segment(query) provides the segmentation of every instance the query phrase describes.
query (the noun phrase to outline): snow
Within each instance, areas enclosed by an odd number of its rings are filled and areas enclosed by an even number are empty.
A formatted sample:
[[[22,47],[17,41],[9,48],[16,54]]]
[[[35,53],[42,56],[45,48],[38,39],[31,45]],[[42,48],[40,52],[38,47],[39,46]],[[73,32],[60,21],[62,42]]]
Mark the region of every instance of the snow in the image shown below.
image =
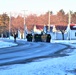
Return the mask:
[[[74,49],[74,50],[70,52],[66,52],[66,54],[69,54],[69,56],[61,57],[49,58],[39,59],[34,61],[30,63],[24,64],[19,64],[11,65],[7,66],[9,65],[5,66],[0,66],[0,75],[75,75],[74,71],[72,71],[76,69],[76,57],[75,59],[76,55],[76,49]],[[70,45],[74,48],[76,48],[75,45],[76,45],[76,41],[75,40],[71,41],[65,41],[67,40],[63,41],[61,40],[57,40],[53,41],[52,39],[52,43],[60,43],[68,45]],[[1,48],[5,47],[9,47],[14,45],[18,45],[17,44],[9,42],[5,42],[1,40],[0,41],[0,46]],[[60,47],[57,48],[60,48],[61,50],[61,45]],[[57,47],[53,48],[56,49]],[[43,47],[42,48],[43,50]]]
[[[15,46],[18,44],[6,42],[2,41],[0,41],[0,48],[8,47]]]
[[[8,40],[9,40],[9,38],[4,40],[6,40],[6,41],[2,40],[3,39],[5,38],[0,38],[0,48],[4,48],[14,46],[18,45],[17,44],[13,42],[5,42]],[[13,40],[13,37],[10,37],[10,41],[11,40]]]

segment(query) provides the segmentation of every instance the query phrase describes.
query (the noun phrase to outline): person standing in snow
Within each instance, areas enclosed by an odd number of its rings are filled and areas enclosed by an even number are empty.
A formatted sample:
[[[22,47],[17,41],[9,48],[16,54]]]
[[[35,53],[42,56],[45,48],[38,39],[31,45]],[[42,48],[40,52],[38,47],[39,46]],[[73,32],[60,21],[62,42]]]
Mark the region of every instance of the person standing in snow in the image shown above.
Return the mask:
[[[17,34],[15,32],[14,37],[14,42],[16,42],[16,40]]]
[[[50,42],[51,39],[51,35],[49,34],[47,34],[46,42]]]

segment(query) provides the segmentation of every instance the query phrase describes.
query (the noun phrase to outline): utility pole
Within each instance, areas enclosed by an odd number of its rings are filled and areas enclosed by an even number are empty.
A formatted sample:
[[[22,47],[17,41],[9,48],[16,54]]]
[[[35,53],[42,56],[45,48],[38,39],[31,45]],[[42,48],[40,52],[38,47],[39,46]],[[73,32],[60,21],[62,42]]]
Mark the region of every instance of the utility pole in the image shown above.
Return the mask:
[[[24,40],[26,37],[26,26],[25,15],[25,11],[26,11],[28,10],[23,10],[24,12]]]
[[[68,23],[70,27],[71,19],[71,14],[69,10],[69,18]]]
[[[49,13],[48,18],[48,30],[50,33],[50,11],[47,13]]]
[[[9,38],[10,40],[10,36],[11,28],[11,13],[10,11],[9,20]]]
[[[67,15],[69,15],[68,24],[69,34],[68,32],[68,37],[71,41],[71,37],[70,33],[71,33],[70,29],[71,19],[71,14],[69,10],[69,14]]]

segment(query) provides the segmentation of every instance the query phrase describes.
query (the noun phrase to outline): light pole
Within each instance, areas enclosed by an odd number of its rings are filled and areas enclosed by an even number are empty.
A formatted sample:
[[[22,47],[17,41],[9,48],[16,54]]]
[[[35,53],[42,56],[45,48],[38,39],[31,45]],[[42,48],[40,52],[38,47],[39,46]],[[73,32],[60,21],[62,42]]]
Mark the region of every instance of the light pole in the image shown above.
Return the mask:
[[[48,18],[48,30],[50,33],[50,11],[47,13],[49,13]]]
[[[10,40],[10,36],[11,28],[11,13],[10,11],[9,20],[9,38]]]
[[[23,10],[24,12],[24,40],[26,37],[26,26],[25,15],[25,11],[26,11],[28,10]]]
[[[70,30],[71,18],[71,14],[69,10],[69,14],[67,15],[69,15],[68,24],[68,32],[69,30],[68,35],[68,37],[71,41],[71,34],[70,36],[71,32]]]

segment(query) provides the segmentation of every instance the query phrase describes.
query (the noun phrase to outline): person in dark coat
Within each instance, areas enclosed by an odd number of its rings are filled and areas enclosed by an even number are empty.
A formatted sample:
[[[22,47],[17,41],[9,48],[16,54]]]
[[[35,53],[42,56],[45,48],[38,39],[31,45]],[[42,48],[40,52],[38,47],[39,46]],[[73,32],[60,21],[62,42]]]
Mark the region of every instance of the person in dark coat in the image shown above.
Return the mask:
[[[51,35],[49,34],[47,34],[46,42],[50,42],[51,39]]]
[[[16,42],[16,40],[17,34],[15,32],[14,37],[14,42]]]
[[[26,39],[27,37],[27,41],[32,42],[33,37],[32,34],[27,34]]]

